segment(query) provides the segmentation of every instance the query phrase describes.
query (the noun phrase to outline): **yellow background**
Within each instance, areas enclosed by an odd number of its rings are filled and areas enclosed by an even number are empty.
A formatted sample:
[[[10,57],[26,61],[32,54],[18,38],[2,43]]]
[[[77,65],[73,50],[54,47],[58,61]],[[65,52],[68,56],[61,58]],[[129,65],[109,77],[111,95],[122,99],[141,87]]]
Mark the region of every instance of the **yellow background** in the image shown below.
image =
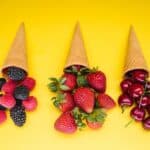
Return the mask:
[[[21,128],[14,126],[10,118],[2,125],[0,125],[0,149],[3,150],[48,150],[52,149],[75,150],[92,150],[142,150],[150,150],[150,132],[144,131],[141,126],[141,124],[133,123],[128,128],[124,128],[124,125],[130,120],[129,115],[129,111],[127,111],[122,115],[119,107],[110,111],[104,126],[100,130],[94,131],[86,129],[73,135],[66,135],[56,132],[53,127],[54,122],[60,113],[55,109],[50,100],[52,93],[49,92],[46,86],[48,82],[48,77],[61,75],[69,48],[74,27],[77,20],[80,22],[89,60],[90,66],[99,66],[99,68],[107,74],[107,91],[117,102],[117,98],[120,93],[119,84],[121,80],[126,50],[127,38],[130,24],[134,25],[143,49],[143,52],[148,63],[150,66],[150,19],[150,2],[143,0],[110,1],[92,0],[78,0],[74,1],[70,0],[11,0],[0,0],[0,64],[2,65],[20,22],[24,21],[26,29],[27,43],[30,75],[36,78],[37,82],[37,86],[32,94],[37,96],[39,104],[36,111],[28,114],[27,122],[25,126]]]

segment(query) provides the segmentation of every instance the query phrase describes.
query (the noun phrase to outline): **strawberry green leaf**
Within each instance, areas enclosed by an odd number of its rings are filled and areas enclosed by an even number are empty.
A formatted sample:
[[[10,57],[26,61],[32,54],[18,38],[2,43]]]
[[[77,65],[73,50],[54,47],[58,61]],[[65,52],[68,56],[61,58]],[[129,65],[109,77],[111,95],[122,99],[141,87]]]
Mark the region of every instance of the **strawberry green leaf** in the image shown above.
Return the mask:
[[[69,90],[69,87],[65,85],[60,85],[60,89],[64,91]]]
[[[48,88],[53,92],[56,92],[58,90],[57,85],[53,82],[52,82],[48,84]]]
[[[100,109],[95,109],[93,112],[88,115],[86,119],[90,122],[97,122],[104,123],[106,116],[107,116],[105,112],[103,111],[105,110],[103,110],[99,108]]]
[[[59,84],[64,84],[66,80],[65,76],[64,78],[60,78],[59,80]]]
[[[58,82],[57,78],[52,77],[48,79],[50,80],[57,83]]]
[[[87,86],[88,84],[88,83],[85,76],[83,75],[79,75],[81,76],[77,76],[77,83],[79,87],[82,86]]]

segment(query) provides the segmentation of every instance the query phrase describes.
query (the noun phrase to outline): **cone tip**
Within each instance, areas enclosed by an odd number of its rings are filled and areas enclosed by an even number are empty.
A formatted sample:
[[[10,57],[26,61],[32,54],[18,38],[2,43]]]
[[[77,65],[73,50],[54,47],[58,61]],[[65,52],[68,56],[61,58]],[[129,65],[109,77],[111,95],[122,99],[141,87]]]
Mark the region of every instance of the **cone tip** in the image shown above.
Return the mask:
[[[19,27],[18,31],[23,31],[23,33],[25,29],[25,25],[24,22],[21,22]]]
[[[77,20],[75,27],[75,32],[80,32],[80,24]]]

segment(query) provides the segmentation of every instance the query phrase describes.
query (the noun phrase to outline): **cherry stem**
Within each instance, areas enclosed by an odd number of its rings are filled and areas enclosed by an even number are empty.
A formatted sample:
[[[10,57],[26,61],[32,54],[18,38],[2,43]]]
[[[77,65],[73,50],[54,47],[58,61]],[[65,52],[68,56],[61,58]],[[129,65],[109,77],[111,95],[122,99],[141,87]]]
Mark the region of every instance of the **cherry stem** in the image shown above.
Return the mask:
[[[125,107],[121,107],[122,111],[122,115],[124,113],[126,108]]]
[[[132,118],[125,126],[126,129],[134,120]]]

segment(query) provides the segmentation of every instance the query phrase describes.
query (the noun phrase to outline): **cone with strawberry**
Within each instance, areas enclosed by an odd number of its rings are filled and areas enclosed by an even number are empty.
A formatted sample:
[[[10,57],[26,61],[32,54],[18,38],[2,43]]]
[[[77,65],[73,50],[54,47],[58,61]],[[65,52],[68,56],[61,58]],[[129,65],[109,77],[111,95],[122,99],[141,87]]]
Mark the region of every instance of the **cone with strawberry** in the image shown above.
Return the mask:
[[[28,77],[29,72],[28,74],[27,56],[26,47],[25,30],[24,23],[22,23],[19,28],[16,34],[16,36],[11,46],[5,61],[1,69],[1,71],[3,76],[0,80],[0,93],[1,91],[0,100],[0,111],[4,111],[8,110],[10,112],[10,116],[15,124],[15,125],[19,126],[23,126],[26,121],[26,111],[32,111],[36,108],[37,104],[37,101],[35,97],[31,96],[29,96],[30,92],[35,86],[35,79]],[[0,113],[0,118],[1,122],[6,120],[4,113]]]
[[[62,112],[60,116],[56,121],[54,125],[55,129],[61,132],[66,133],[74,133],[78,128],[80,129],[86,126],[86,125],[93,129],[97,129],[101,127],[105,120],[106,114],[106,110],[113,108],[116,105],[113,99],[105,93],[106,87],[106,77],[104,73],[96,68],[90,69],[83,40],[80,28],[79,23],[77,23],[75,29],[69,53],[63,73],[59,79],[54,78],[50,78],[50,82],[48,86],[51,91],[57,93],[56,97],[53,97],[52,100],[55,106]]]
[[[150,130],[150,125],[148,128],[149,120],[150,119],[146,119],[150,117],[148,113],[147,109],[150,105],[150,87],[149,89],[150,81],[148,80],[149,74],[149,70],[140,45],[135,32],[134,28],[131,25],[128,40],[128,46],[126,60],[124,69],[124,73],[123,80],[120,84],[121,90],[122,90],[122,94],[119,97],[118,102],[124,113],[125,108],[129,107],[133,107],[131,109],[130,115],[133,121],[134,120],[139,122],[143,122],[142,123],[144,127],[145,128]],[[135,104],[137,106],[132,106]]]

